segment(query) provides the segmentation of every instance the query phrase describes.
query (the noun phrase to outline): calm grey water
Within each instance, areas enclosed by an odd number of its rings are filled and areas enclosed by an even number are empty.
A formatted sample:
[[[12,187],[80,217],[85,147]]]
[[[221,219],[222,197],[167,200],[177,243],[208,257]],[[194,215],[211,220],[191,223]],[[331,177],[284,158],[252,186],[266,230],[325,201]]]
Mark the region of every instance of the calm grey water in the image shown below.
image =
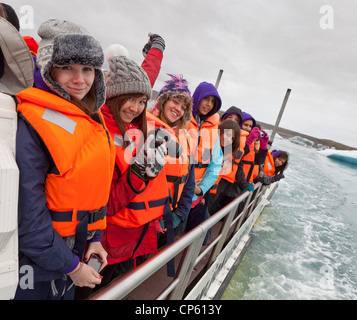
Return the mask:
[[[270,203],[263,212],[252,234],[253,240],[222,298],[223,300],[252,299],[290,299],[357,299],[357,167],[332,160],[320,154],[314,149],[298,145],[278,137],[274,142],[273,149],[287,150],[290,154],[289,167],[286,172],[286,178],[281,181]]]

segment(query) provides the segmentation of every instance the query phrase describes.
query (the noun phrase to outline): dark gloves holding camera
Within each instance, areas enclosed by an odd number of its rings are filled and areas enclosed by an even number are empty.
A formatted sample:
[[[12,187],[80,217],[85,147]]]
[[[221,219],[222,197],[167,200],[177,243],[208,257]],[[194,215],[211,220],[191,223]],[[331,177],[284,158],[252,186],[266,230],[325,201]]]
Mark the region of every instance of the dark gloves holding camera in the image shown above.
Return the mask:
[[[157,131],[156,129],[149,132],[146,141],[136,155],[135,162],[131,166],[131,172],[140,178],[145,181],[149,181],[156,177],[165,165],[165,157],[168,151],[166,144],[167,143],[164,139],[159,142],[156,138]]]
[[[148,43],[146,43],[142,51],[144,57],[146,57],[147,54],[151,48],[155,48],[161,51],[162,52],[164,52],[165,48],[165,42],[163,38],[160,35],[156,34],[149,33],[148,36],[149,36],[149,40]]]

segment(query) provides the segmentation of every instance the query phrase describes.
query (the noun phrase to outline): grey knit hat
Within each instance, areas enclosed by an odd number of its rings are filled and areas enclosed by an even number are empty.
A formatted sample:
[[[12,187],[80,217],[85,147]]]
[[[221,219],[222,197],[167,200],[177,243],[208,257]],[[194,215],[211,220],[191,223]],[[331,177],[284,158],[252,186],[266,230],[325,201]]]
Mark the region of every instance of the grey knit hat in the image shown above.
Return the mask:
[[[104,61],[104,54],[100,44],[88,33],[86,29],[81,26],[68,21],[55,19],[49,19],[42,24],[39,28],[38,33],[41,38],[37,54],[37,65],[40,70],[42,78],[49,87],[63,98],[67,100],[71,99],[68,93],[58,82],[54,81],[50,75],[52,67],[59,67],[74,64],[89,65],[95,68],[95,73],[94,86],[95,90],[97,107],[99,108],[105,103],[105,86],[103,74],[101,69]]]
[[[106,52],[106,60],[108,61],[110,70],[109,71],[106,86],[106,99],[125,94],[136,93],[141,93],[149,99],[151,98],[151,83],[146,73],[137,63],[130,59],[127,49],[119,44],[109,46]]]

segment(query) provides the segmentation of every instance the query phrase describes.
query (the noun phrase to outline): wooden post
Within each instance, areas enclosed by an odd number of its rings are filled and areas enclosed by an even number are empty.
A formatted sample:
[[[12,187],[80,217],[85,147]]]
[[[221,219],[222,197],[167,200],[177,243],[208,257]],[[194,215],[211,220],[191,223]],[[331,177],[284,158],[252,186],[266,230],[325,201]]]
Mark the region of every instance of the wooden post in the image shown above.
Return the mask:
[[[282,105],[280,111],[273,129],[273,131],[270,137],[269,148],[269,150],[272,144],[276,133],[281,119],[286,105],[290,94],[291,90],[292,89],[288,88]]]

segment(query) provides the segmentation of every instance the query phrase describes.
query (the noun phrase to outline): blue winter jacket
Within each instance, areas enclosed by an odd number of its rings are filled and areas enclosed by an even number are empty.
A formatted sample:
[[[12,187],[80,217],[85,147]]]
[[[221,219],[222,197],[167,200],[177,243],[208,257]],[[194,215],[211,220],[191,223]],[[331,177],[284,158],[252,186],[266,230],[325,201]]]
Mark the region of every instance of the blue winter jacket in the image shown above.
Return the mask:
[[[57,169],[43,141],[31,125],[19,113],[16,146],[16,159],[20,172],[18,217],[19,225],[19,251],[20,279],[21,277],[21,268],[24,264],[33,267],[35,282],[52,280],[62,277],[64,273],[72,271],[78,263],[79,259],[68,246],[64,240],[53,227],[51,217],[46,202],[46,195],[44,191],[47,174],[52,173],[57,173]]]

